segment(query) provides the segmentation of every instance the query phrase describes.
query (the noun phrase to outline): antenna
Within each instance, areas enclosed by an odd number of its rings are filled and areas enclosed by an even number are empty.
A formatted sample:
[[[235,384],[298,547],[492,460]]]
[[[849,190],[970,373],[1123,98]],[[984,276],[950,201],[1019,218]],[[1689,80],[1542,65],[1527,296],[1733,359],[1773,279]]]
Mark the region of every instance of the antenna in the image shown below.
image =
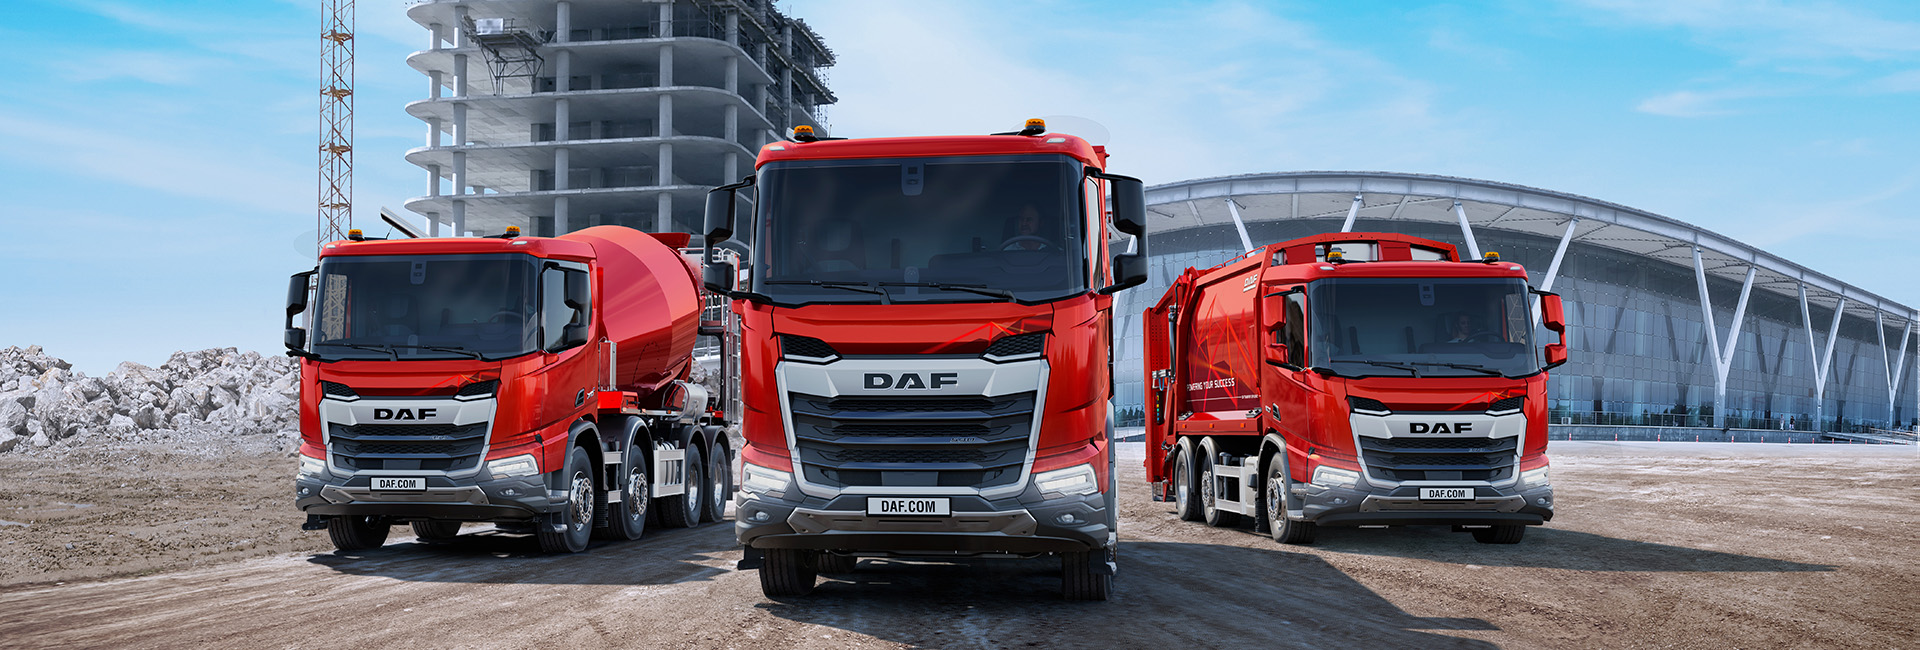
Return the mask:
[[[321,91],[319,160],[318,237],[316,248],[326,242],[342,239],[352,226],[352,178],[353,88],[354,74],[353,35],[354,13],[353,0],[322,0],[325,29],[323,33],[323,82]]]

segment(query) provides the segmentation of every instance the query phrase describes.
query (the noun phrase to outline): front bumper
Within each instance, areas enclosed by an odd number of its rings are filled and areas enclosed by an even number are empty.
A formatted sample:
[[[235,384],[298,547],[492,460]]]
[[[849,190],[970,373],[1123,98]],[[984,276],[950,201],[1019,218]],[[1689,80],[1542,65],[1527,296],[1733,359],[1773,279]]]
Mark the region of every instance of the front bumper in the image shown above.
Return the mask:
[[[1323,525],[1482,525],[1505,524],[1541,525],[1553,518],[1553,500],[1551,484],[1520,490],[1517,485],[1504,488],[1476,486],[1474,499],[1453,501],[1421,501],[1418,487],[1404,485],[1394,488],[1364,486],[1346,487],[1328,487],[1306,484],[1295,487],[1302,501],[1305,519]]]
[[[888,495],[846,494],[830,498],[804,496],[790,485],[786,491],[774,493],[741,493],[736,506],[735,527],[739,542],[751,549],[783,548],[807,549],[900,556],[1058,553],[1103,549],[1115,544],[1116,533],[1105,493],[1047,499],[1030,485],[1019,496],[990,500],[972,495],[948,495],[951,516],[867,516],[867,497]]]
[[[544,475],[524,476],[482,481],[478,475],[461,479],[427,475],[425,491],[376,491],[370,488],[372,477],[364,475],[349,477],[300,475],[295,480],[296,505],[308,515],[384,516],[402,519],[429,519],[483,522],[492,521],[525,520],[558,511],[566,504],[566,493],[548,490]]]

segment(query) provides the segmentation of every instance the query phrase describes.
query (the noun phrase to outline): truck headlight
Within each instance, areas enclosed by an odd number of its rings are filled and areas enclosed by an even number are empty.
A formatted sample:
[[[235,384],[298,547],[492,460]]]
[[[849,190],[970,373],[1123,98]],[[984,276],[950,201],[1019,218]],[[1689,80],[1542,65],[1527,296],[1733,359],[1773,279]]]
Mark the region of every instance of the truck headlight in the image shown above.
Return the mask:
[[[517,476],[529,476],[538,474],[538,463],[534,456],[529,454],[524,454],[490,461],[487,466],[488,471],[493,479],[499,479]]]
[[[320,459],[302,455],[300,456],[299,475],[310,477],[317,477],[326,476],[328,472],[325,462]]]
[[[753,493],[784,492],[792,481],[792,473],[763,467],[749,463],[742,463],[744,472],[744,479],[741,484],[742,491]]]
[[[1544,486],[1549,484],[1549,478],[1548,467],[1541,467],[1539,468],[1522,472],[1520,476],[1520,488],[1526,488]]]
[[[1089,463],[1066,468],[1039,473],[1034,476],[1033,483],[1044,494],[1064,496],[1073,496],[1091,494],[1098,491],[1097,478],[1095,471]]]
[[[1360,475],[1356,472],[1328,466],[1320,466],[1315,469],[1311,477],[1311,483],[1317,486],[1326,487],[1349,487],[1357,485],[1360,480]]]

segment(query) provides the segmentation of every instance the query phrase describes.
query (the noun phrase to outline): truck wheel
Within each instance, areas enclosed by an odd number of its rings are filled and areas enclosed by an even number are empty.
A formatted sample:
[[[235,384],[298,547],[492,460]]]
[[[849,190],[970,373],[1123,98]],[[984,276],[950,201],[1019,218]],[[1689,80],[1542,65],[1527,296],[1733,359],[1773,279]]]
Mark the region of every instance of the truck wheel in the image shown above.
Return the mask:
[[[442,542],[454,539],[459,534],[463,522],[453,521],[430,520],[412,522],[411,526],[417,538],[424,542]]]
[[[759,573],[763,594],[770,598],[805,596],[812,591],[816,583],[818,571],[814,563],[820,552],[798,549],[766,549]]]
[[[638,444],[631,444],[625,449],[619,487],[622,493],[622,500],[617,504],[608,504],[606,514],[596,532],[609,539],[624,540],[637,540],[643,536],[649,518],[650,492],[650,477],[645,456]]]
[[[1526,525],[1494,525],[1489,528],[1475,529],[1471,531],[1477,542],[1485,544],[1516,544],[1522,541],[1526,529]]]
[[[1105,601],[1111,598],[1113,577],[1104,565],[1107,558],[1107,549],[1061,553],[1062,571],[1062,591],[1065,601]]]
[[[1263,509],[1268,513],[1269,531],[1275,541],[1284,544],[1303,545],[1313,543],[1318,528],[1315,522],[1292,519],[1288,516],[1291,482],[1282,450],[1270,463],[1264,492]]]
[[[679,495],[662,497],[657,505],[661,524],[669,528],[686,528],[695,526],[699,523],[703,507],[701,499],[705,472],[701,454],[698,445],[690,445],[685,452],[685,477],[684,492]]]
[[[573,553],[585,550],[592,532],[597,490],[594,480],[595,470],[585,449],[575,446],[569,451],[562,473],[567,500],[559,514],[561,530],[553,531],[549,522],[544,522],[538,527],[536,536],[543,551],[550,553]]]
[[[857,569],[858,558],[850,555],[839,555],[830,552],[822,551],[817,559],[816,565],[819,573],[826,574],[843,574],[852,573]]]
[[[349,551],[373,549],[382,546],[389,533],[390,525],[384,518],[375,516],[356,516],[336,515],[331,517],[328,523],[329,536],[336,549],[342,551]]]
[[[726,505],[731,496],[730,491],[730,460],[724,446],[716,443],[708,454],[705,475],[706,497],[703,501],[703,506],[700,519],[707,522],[717,522],[724,518]]]
[[[1176,513],[1182,521],[1198,521],[1202,519],[1202,513],[1195,495],[1196,486],[1193,475],[1193,456],[1185,445],[1176,448],[1174,462],[1174,485]]]
[[[1215,493],[1218,485],[1215,474],[1215,461],[1211,454],[1201,453],[1197,459],[1200,468],[1199,475],[1199,493],[1204,521],[1210,527],[1230,527],[1237,524],[1239,517],[1237,513],[1231,513],[1218,509],[1216,503],[1217,497]],[[1208,448],[1203,446],[1203,450]]]

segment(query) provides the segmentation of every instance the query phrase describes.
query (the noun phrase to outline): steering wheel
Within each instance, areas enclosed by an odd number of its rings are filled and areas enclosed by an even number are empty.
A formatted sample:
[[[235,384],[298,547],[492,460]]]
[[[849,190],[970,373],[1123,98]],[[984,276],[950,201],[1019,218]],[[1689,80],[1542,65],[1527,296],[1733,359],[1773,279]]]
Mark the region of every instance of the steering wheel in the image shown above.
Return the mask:
[[[1501,339],[1493,332],[1484,330],[1472,333],[1465,337],[1462,342],[1472,343],[1493,342],[1501,342]]]
[[[1000,250],[1004,251],[1011,250],[1038,250],[1043,251],[1060,249],[1053,242],[1046,238],[1032,235],[1022,235],[1010,238],[1004,241]],[[1041,248],[1029,249],[1018,246],[1018,245],[1027,242],[1033,242],[1041,244]]]
[[[526,315],[518,311],[503,309],[492,314],[487,321],[489,323],[501,323],[505,321],[504,316],[509,318],[523,325],[526,319]]]

